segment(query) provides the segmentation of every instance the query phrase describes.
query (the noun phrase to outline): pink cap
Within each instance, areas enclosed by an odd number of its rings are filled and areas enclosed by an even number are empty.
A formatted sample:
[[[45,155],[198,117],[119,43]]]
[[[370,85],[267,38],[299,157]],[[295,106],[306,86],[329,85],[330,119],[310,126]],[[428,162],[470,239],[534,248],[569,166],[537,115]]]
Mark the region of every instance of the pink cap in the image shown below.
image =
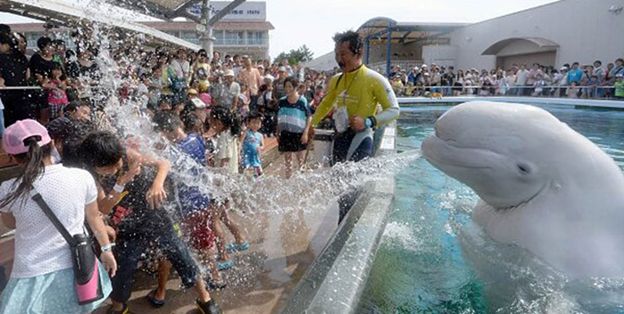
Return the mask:
[[[3,148],[5,152],[11,155],[16,155],[28,152],[29,148],[24,142],[25,139],[34,136],[38,136],[41,138],[38,142],[39,146],[45,145],[51,142],[51,139],[45,127],[36,121],[31,119],[27,119],[23,120],[20,120],[6,128],[3,134],[2,141]]]

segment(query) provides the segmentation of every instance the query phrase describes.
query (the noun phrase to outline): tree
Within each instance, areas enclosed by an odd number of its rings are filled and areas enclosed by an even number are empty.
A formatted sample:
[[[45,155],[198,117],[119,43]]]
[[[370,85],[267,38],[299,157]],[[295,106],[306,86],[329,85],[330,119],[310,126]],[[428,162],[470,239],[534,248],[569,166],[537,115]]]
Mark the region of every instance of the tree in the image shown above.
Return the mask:
[[[313,58],[313,53],[305,44],[297,49],[292,49],[288,52],[282,52],[275,58],[274,62],[278,63],[279,62],[284,59],[288,59],[290,65],[294,65],[303,62],[311,61]]]

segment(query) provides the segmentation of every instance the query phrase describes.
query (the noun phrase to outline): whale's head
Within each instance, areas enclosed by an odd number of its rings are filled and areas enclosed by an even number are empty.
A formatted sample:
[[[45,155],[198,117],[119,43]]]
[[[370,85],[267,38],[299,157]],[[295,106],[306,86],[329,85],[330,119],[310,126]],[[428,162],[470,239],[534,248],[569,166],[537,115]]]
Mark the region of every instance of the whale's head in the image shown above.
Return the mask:
[[[553,145],[558,145],[558,138],[572,130],[545,110],[533,106],[505,103],[483,102],[469,102],[454,107],[441,116],[435,124],[435,134],[427,138],[422,145],[423,156],[432,164],[450,176],[468,185],[487,203],[497,209],[514,207],[527,202],[538,195],[542,189],[549,185],[557,170],[552,165],[558,162],[551,152]]]

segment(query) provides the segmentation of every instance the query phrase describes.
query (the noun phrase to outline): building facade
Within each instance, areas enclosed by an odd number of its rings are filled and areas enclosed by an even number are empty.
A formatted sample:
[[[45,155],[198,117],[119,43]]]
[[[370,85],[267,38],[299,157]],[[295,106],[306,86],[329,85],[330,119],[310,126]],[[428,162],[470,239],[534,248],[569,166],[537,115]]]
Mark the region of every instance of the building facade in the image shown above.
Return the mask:
[[[514,64],[527,64],[538,63],[542,65],[558,67],[568,63],[592,64],[596,59],[606,64],[624,56],[624,42],[622,34],[624,30],[624,0],[562,0],[548,4],[477,23],[461,25],[457,24],[401,23],[385,18],[377,18],[366,22],[358,30],[367,43],[365,58],[372,67],[385,71],[386,65],[390,63],[408,67],[422,63],[444,65],[464,69],[468,68],[491,69],[498,67],[507,69]],[[387,30],[391,31],[390,37]]]
[[[216,23],[213,28],[213,35],[215,39],[214,50],[220,52],[222,56],[228,54],[232,55],[239,54],[249,55],[256,59],[269,58],[269,31],[274,29],[273,25],[266,19],[266,2],[250,1],[243,3]],[[31,53],[37,50],[36,43],[38,38],[45,35],[58,39],[64,39],[71,48],[70,29],[64,28],[47,28],[45,23],[10,24],[12,30],[25,34],[28,41],[28,49]],[[195,22],[179,21],[157,21],[153,22],[138,22],[145,25],[195,44],[199,45],[200,33]],[[217,12],[229,3],[224,1],[212,1],[213,11]],[[199,4],[189,8],[189,13],[199,14]]]

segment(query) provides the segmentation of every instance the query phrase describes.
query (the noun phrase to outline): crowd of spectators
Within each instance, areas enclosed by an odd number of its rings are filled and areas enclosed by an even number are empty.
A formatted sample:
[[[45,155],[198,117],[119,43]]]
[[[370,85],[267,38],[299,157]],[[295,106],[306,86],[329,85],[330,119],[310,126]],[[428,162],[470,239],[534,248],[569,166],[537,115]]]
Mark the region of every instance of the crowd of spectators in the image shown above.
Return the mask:
[[[64,166],[81,167],[91,172],[97,184],[99,209],[106,216],[112,237],[124,245],[113,250],[120,269],[112,280],[113,313],[124,313],[132,286],[134,271],[145,253],[160,252],[159,273],[164,279],[174,267],[187,287],[195,287],[198,293],[198,306],[206,313],[218,312],[206,288],[223,289],[227,284],[219,273],[233,266],[231,254],[249,249],[249,245],[242,228],[227,214],[231,205],[229,199],[215,200],[175,175],[176,165],[152,152],[143,152],[132,138],[116,129],[106,109],[112,97],[122,106],[133,106],[137,116],[150,119],[164,146],[153,148],[164,155],[168,146],[191,157],[200,167],[223,168],[217,172],[233,176],[244,174],[257,177],[263,174],[261,156],[265,138],[279,136],[280,108],[294,101],[308,120],[313,109],[322,100],[327,74],[289,64],[287,59],[273,62],[244,55],[222,55],[217,51],[210,55],[204,50],[195,51],[162,47],[151,50],[129,48],[125,45],[117,48],[106,47],[106,57],[101,51],[105,49],[89,40],[77,40],[73,45],[76,49],[68,49],[66,42],[43,36],[37,40],[38,51],[31,56],[27,55],[25,37],[0,25],[0,96],[3,124],[8,127],[21,120],[32,119],[46,127],[55,144],[50,153],[54,161]],[[160,279],[158,288],[148,295],[148,301],[157,308],[165,301],[165,281]],[[179,242],[177,233],[168,221],[169,212],[162,209],[168,204],[176,208],[175,219],[188,243]],[[189,250],[193,251],[210,272],[197,280],[199,269],[189,257]],[[296,137],[296,149],[287,152],[301,152],[307,145]],[[225,229],[233,235],[234,241],[226,244]],[[153,213],[150,208],[160,209]]]
[[[426,64],[418,65],[406,70],[402,69],[398,66],[393,66],[389,78],[396,94],[402,96],[427,96],[434,93],[443,96],[475,95],[482,96],[528,96],[609,99],[624,99],[624,59],[618,58],[612,63],[608,63],[605,67],[599,59],[590,65],[580,65],[577,61],[571,64],[565,64],[559,69],[534,63],[529,68],[526,64],[514,65],[508,69],[499,68],[490,70],[464,69],[456,69],[452,66],[441,66],[434,64]]]

